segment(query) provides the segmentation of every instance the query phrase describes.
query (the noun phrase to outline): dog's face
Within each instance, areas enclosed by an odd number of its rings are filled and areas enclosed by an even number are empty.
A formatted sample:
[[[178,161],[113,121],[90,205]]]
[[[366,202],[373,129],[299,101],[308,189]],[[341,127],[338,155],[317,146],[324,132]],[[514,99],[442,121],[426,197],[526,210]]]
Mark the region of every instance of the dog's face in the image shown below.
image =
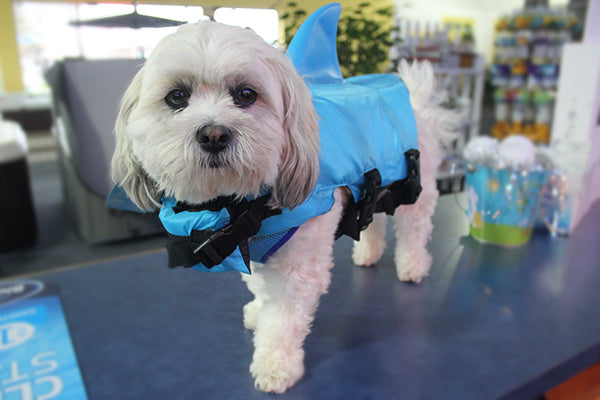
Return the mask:
[[[117,145],[112,164],[113,177],[140,208],[153,209],[163,195],[192,203],[201,203],[222,195],[255,196],[268,189],[273,191],[273,206],[293,207],[301,203],[313,188],[318,172],[318,126],[309,91],[289,60],[281,51],[268,44],[252,31],[211,22],[183,26],[175,33],[162,40],[134,79],[124,96],[116,125]]]

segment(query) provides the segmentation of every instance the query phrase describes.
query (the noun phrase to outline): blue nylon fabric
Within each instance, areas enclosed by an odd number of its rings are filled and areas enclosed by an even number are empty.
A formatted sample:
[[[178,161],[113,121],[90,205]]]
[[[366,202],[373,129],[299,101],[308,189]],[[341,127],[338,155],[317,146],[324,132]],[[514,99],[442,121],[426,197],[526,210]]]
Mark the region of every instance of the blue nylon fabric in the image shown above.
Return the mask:
[[[382,187],[407,176],[407,168],[404,152],[410,149],[418,149],[416,123],[409,99],[409,93],[403,81],[395,75],[387,74],[376,74],[350,78],[341,83],[309,85],[319,120],[321,153],[319,178],[316,186],[305,202],[291,211],[285,208],[281,214],[265,219],[258,235],[269,235],[301,225],[314,216],[322,215],[330,210],[334,202],[333,191],[338,187],[345,186],[349,187],[356,202],[361,199],[365,173],[377,167],[382,177]]]
[[[178,202],[172,198],[165,198],[162,203],[162,207],[159,213],[159,217],[164,227],[169,234],[180,236],[190,236],[192,230],[216,230],[225,226],[229,223],[230,219],[229,213],[225,208],[216,212],[206,210],[198,212],[186,211],[182,211],[176,214],[173,208]],[[215,266],[210,269],[200,263],[192,267],[193,269],[205,272],[215,272],[238,271],[244,273],[249,273],[239,247],[235,251],[220,264]]]
[[[251,260],[264,263],[273,252],[260,244],[260,238],[288,231],[303,224],[310,218],[327,213],[334,204],[334,189],[345,185],[350,189],[355,201],[361,200],[365,173],[377,167],[381,175],[383,187],[407,176],[407,167],[404,153],[410,149],[417,149],[417,139],[416,124],[405,85],[396,75],[378,74],[348,79],[342,83],[313,85],[309,86],[313,96],[313,103],[319,116],[321,154],[319,179],[315,188],[305,202],[291,211],[285,208],[281,214],[265,219],[251,246]],[[166,199],[159,214],[160,219],[169,233],[180,236],[189,236],[192,230],[216,230],[228,224],[230,219],[227,210],[190,212],[186,211],[175,213],[172,208],[177,204],[174,199]],[[193,268],[204,271],[235,271],[248,272],[238,247],[234,253],[221,264],[210,269],[200,264]],[[276,244],[278,249],[283,244]]]
[[[143,214],[146,212],[139,208],[131,201],[122,187],[117,183],[112,189],[107,198],[105,202],[106,206],[113,209],[122,210]]]
[[[165,198],[162,203],[162,207],[159,213],[159,217],[164,227],[170,234],[180,236],[190,236],[192,230],[204,230],[209,229],[214,231],[227,225],[230,221],[230,217],[228,211],[224,208],[217,212],[209,211],[196,212],[184,211],[176,213],[173,208],[177,205],[177,200],[170,198]]]
[[[300,75],[310,79],[310,83],[329,83],[342,82],[343,78],[337,56],[336,43],[337,27],[342,8],[340,4],[332,3],[317,10],[306,19],[297,31],[288,48],[288,55],[293,61],[296,69]]]
[[[361,189],[364,183],[364,173],[376,168],[381,172],[383,186],[406,177],[407,169],[404,152],[410,149],[418,149],[416,123],[405,84],[396,75],[386,74],[365,75],[344,80],[341,75],[336,49],[337,25],[342,8],[337,2],[321,7],[308,17],[298,30],[288,49],[288,55],[312,93],[314,105],[319,118],[321,155],[320,164],[320,174],[315,188],[305,202],[292,211],[287,210],[264,221],[258,235],[268,235],[301,225],[314,216],[321,215],[330,210],[334,202],[333,193],[336,187],[349,186],[356,201],[362,197]]]

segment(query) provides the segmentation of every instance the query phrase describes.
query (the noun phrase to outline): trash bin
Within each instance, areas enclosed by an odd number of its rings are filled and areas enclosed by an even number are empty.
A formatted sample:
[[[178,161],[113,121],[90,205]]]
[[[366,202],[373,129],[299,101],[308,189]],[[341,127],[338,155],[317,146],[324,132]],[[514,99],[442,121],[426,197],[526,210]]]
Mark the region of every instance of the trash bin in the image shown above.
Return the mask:
[[[0,253],[32,245],[37,237],[37,227],[30,186],[28,167],[26,159],[27,145],[25,133],[17,123],[6,121],[0,121]]]

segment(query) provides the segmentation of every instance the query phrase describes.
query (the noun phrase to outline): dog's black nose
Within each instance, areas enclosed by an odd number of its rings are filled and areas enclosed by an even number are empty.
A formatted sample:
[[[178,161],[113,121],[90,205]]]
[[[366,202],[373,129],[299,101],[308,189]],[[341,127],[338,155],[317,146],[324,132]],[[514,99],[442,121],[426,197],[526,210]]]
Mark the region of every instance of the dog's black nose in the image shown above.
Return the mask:
[[[196,131],[196,138],[203,149],[211,153],[217,153],[223,151],[228,145],[231,140],[231,132],[229,128],[219,125],[205,125]]]

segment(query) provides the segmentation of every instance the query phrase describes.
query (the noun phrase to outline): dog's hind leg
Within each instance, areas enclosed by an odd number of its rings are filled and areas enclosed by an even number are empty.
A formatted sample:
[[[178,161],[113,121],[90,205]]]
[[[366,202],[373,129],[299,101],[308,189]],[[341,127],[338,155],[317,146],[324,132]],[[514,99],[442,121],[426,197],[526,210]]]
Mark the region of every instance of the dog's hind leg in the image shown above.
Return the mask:
[[[386,246],[386,242],[385,238],[386,232],[386,225],[387,219],[384,213],[373,214],[373,221],[360,235],[360,241],[354,243],[352,257],[355,264],[361,266],[372,266],[379,261],[382,256]]]
[[[396,237],[395,260],[398,278],[403,281],[420,282],[429,272],[432,261],[431,256],[427,249],[427,244],[433,229],[432,218],[439,195],[437,190],[435,178],[429,178],[422,182],[423,189],[417,202],[412,205],[404,205],[396,209],[393,219]]]
[[[327,291],[331,278],[330,270],[333,265],[332,250],[335,232],[343,208],[341,196],[336,193],[336,203],[331,211],[324,215],[312,219],[300,227],[291,240],[273,256],[259,273],[263,276],[266,290],[268,294],[259,310],[254,337],[255,350],[250,368],[257,389],[268,392],[282,393],[298,381],[304,373],[304,356],[303,343],[310,330],[320,297]]]

